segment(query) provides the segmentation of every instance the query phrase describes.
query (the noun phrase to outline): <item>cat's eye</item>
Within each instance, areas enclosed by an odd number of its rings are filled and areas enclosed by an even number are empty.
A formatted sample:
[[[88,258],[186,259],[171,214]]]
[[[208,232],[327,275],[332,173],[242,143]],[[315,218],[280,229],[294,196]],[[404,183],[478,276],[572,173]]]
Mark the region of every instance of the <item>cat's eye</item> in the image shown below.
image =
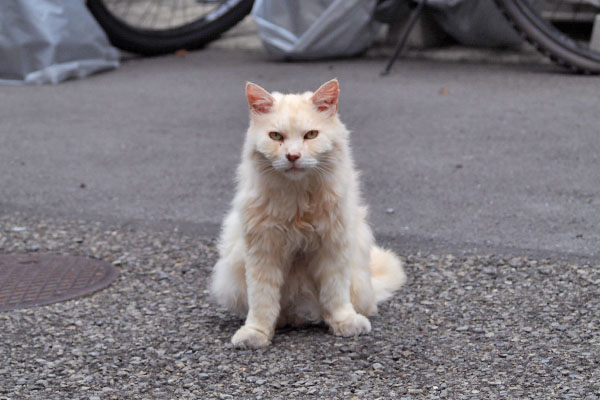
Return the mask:
[[[274,140],[277,141],[281,141],[283,140],[283,136],[278,132],[277,132],[271,131],[273,132],[269,132],[269,137]]]
[[[310,130],[304,135],[304,139],[313,139],[317,137],[319,132],[316,130]]]

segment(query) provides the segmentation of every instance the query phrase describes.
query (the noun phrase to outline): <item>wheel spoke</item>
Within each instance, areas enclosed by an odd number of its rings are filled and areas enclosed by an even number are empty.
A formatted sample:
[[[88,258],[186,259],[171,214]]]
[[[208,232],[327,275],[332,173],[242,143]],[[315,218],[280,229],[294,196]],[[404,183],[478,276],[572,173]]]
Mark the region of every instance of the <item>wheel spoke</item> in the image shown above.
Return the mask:
[[[144,55],[166,54],[185,47],[189,50],[199,49],[222,33],[243,19],[251,11],[253,0],[92,0],[87,3],[89,9],[106,32],[112,44],[123,50]]]
[[[103,0],[106,7],[118,18],[132,27],[140,29],[156,30],[175,29],[199,20],[212,13],[221,7],[228,7],[223,0],[137,0]]]

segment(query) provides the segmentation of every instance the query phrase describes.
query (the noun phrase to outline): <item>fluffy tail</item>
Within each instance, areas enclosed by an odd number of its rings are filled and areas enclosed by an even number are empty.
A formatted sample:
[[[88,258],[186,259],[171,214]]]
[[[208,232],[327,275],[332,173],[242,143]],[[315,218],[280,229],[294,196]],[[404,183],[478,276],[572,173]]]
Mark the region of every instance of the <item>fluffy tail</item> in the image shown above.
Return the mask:
[[[373,245],[370,255],[370,260],[371,280],[375,293],[376,302],[378,303],[387,299],[406,282],[407,278],[403,268],[401,260],[390,250],[386,250]]]

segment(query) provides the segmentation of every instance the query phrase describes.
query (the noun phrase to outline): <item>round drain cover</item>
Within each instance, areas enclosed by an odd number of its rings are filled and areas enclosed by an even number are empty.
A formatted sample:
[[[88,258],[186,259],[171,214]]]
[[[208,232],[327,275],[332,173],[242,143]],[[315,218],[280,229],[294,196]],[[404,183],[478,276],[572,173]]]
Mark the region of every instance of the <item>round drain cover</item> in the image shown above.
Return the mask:
[[[0,311],[24,308],[54,303],[74,298],[97,291],[106,287],[118,277],[118,270],[108,263],[103,261],[82,257],[47,254],[0,254]]]

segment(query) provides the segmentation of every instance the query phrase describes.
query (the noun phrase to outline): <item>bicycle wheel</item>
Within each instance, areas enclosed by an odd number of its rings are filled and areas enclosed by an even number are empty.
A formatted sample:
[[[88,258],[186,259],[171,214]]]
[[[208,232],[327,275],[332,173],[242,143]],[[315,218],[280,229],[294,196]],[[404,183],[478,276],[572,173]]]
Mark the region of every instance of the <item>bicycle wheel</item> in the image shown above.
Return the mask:
[[[495,0],[508,19],[523,36],[541,52],[558,64],[568,68],[575,72],[590,74],[600,73],[600,1],[596,0]]]
[[[254,0],[87,0],[87,6],[106,33],[113,45],[123,50],[143,55],[159,55],[182,49],[192,50],[200,48],[233,26],[250,13]]]

